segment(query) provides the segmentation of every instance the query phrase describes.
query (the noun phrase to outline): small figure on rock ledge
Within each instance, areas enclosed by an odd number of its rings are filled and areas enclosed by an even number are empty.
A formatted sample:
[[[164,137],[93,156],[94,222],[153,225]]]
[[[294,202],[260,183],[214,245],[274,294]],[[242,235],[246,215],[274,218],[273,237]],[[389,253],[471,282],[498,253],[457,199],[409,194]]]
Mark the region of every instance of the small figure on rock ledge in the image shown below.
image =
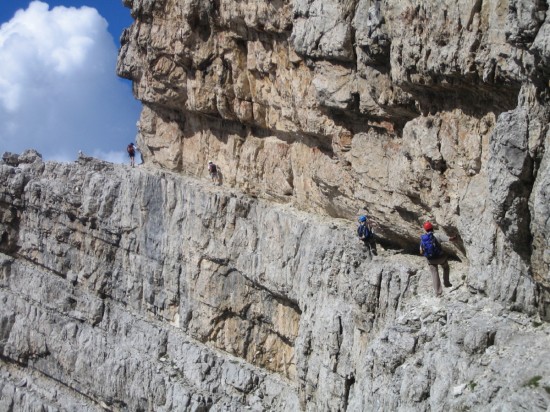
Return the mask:
[[[218,166],[211,161],[209,161],[208,164],[208,169],[212,182],[220,184],[219,175],[219,170]]]
[[[357,228],[357,234],[359,238],[372,255],[376,256],[377,254],[374,232],[370,223],[366,215],[361,215],[358,219],[359,224]]]
[[[420,254],[424,255],[427,258],[432,277],[432,282],[435,294],[438,298],[442,293],[442,287],[438,270],[438,265],[441,265],[443,269],[443,282],[445,287],[452,287],[449,277],[450,271],[447,254],[443,250],[441,246],[442,241],[443,242],[455,241],[456,236],[449,237],[441,233],[434,234],[433,230],[433,226],[431,222],[428,221],[423,224],[423,228],[425,232],[420,238]]]
[[[134,167],[135,165],[135,154],[137,147],[133,144],[135,143],[130,143],[127,147],[127,151],[130,159],[130,163],[131,167]]]

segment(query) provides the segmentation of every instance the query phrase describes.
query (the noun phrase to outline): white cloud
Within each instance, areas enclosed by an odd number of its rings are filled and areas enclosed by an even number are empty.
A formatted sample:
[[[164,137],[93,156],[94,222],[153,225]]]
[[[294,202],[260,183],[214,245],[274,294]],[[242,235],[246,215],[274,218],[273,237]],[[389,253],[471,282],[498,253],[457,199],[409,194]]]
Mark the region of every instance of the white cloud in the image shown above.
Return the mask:
[[[117,78],[115,72],[117,51],[113,39],[107,30],[107,22],[94,8],[86,7],[76,8],[56,7],[50,10],[48,4],[34,0],[26,10],[19,10],[11,20],[0,26],[0,152],[10,151],[19,153],[28,148],[35,148],[47,159],[76,159],[78,150],[110,160],[124,158],[126,144],[134,139],[140,104],[132,98],[129,84]],[[119,156],[107,153],[120,152]]]

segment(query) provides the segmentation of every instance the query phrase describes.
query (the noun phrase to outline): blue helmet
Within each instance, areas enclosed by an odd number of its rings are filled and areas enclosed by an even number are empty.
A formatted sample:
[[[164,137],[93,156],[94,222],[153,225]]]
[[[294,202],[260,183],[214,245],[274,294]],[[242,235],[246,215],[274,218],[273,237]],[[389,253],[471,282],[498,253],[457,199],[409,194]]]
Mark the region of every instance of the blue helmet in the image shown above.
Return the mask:
[[[358,221],[361,222],[366,222],[367,218],[368,217],[364,215],[360,215],[362,216],[359,216]]]

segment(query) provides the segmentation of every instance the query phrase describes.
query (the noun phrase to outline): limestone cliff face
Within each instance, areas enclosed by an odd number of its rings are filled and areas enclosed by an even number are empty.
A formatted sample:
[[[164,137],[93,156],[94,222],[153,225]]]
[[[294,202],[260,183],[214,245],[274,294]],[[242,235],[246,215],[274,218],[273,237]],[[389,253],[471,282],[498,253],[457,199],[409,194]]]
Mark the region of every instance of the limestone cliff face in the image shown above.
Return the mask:
[[[470,263],[468,277],[470,287],[529,312],[549,312],[548,195],[546,190],[549,107],[548,82],[550,51],[550,22],[545,1],[390,1],[354,0],[194,2],[186,0],[126,1],[137,21],[123,34],[118,73],[133,80],[135,95],[144,103],[138,140],[149,163],[192,176],[205,176],[205,164],[210,158],[222,167],[224,184],[256,196],[328,216],[352,219],[364,208],[374,218],[385,241],[408,250],[415,247],[420,222],[431,218],[449,233],[459,233],[461,242],[453,253]]]
[[[82,157],[74,164],[43,163],[35,153],[6,157],[0,168],[2,186],[0,264],[0,410],[61,410],[95,411],[254,410],[503,410],[546,410],[549,403],[550,328],[536,317],[514,311],[488,297],[468,291],[467,264],[451,261],[453,287],[440,301],[434,297],[423,257],[387,251],[372,259],[354,239],[353,226],[347,221],[313,215],[196,180],[145,167],[133,169]]]
[[[34,151],[4,156],[0,168],[0,410],[118,410],[122,411],[279,410],[547,410],[550,404],[550,206],[549,104],[550,20],[547,1],[405,1],[333,0],[255,1],[125,0],[136,22],[123,33],[118,73],[133,80],[135,94],[143,103],[138,140],[146,164],[134,169],[82,157],[74,164],[44,163]],[[458,234],[459,241],[450,247],[452,288],[438,301],[433,295],[425,259],[416,255],[419,226],[428,218],[448,234]],[[354,219],[362,211],[373,217],[381,246],[379,257],[371,257],[354,238]],[[208,159],[221,166],[222,186],[214,186],[206,179]]]

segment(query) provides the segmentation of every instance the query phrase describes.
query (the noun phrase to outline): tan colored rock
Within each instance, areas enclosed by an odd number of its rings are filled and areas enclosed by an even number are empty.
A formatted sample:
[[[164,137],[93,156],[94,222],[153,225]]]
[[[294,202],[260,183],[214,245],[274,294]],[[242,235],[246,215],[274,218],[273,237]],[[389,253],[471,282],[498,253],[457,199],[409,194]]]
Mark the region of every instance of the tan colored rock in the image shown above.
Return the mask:
[[[0,367],[1,407],[21,410],[42,408],[92,410],[115,409],[168,411],[176,409],[259,410],[368,410],[379,404],[389,409],[464,409],[476,407],[532,409],[546,400],[544,388],[528,384],[537,375],[545,386],[544,372],[548,367],[548,324],[471,289],[486,280],[485,288],[506,302],[511,292],[524,311],[533,310],[529,287],[521,284],[521,258],[487,260],[489,265],[498,264],[503,273],[497,286],[488,278],[471,276],[472,265],[451,261],[451,278],[453,285],[440,300],[434,297],[425,258],[381,249],[374,259],[355,238],[355,226],[342,219],[329,218],[212,185],[209,181],[184,177],[155,168],[114,165],[83,156],[73,164],[44,163],[32,154],[6,156],[13,165],[1,164],[0,277]],[[507,248],[503,233],[478,232],[481,236],[495,236],[486,244]],[[469,385],[460,397],[455,394],[456,383]],[[472,211],[481,226],[488,215]],[[489,248],[476,262],[494,253]]]
[[[338,3],[307,2],[243,3],[198,4],[182,1],[175,3],[158,1],[153,9],[136,0],[132,5],[137,20],[126,35],[119,61],[119,73],[134,80],[137,97],[148,103],[141,120],[140,145],[145,147],[146,161],[193,176],[205,176],[205,162],[211,158],[222,167],[224,184],[251,194],[331,216],[352,219],[364,209],[377,222],[380,234],[395,247],[415,248],[419,225],[428,218],[440,224],[449,234],[458,233],[461,239],[453,254],[472,262],[471,281],[484,291],[491,288],[476,268],[487,267],[493,252],[480,259],[486,238],[469,234],[481,229],[492,239],[498,239],[494,209],[480,199],[488,199],[492,171],[486,169],[493,155],[489,149],[496,129],[516,131],[502,115],[511,110],[524,110],[533,113],[528,119],[529,157],[534,166],[536,155],[544,146],[542,126],[549,121],[541,74],[547,72],[545,7],[520,0],[509,2],[480,2],[469,0],[434,2],[361,1]],[[518,240],[503,233],[503,249],[515,251]],[[519,217],[524,231],[530,231],[527,217]],[[531,258],[529,253],[518,257],[528,268]],[[481,226],[469,223],[480,220],[484,222]],[[500,264],[490,265],[496,271]]]
[[[548,320],[550,316],[548,223],[549,21],[546,3],[523,0],[495,1],[252,1],[126,0],[136,21],[123,35],[118,74],[133,80],[135,96],[144,103],[137,140],[146,160],[144,169],[130,170],[81,156],[75,165],[44,164],[36,153],[6,154],[0,167],[2,190],[0,206],[0,351],[1,409],[64,409],[161,410],[399,410],[548,409]],[[416,256],[421,223],[428,219],[459,241],[446,247],[452,258],[452,287],[442,300],[434,300],[424,258]],[[356,241],[353,222],[360,212],[373,219],[381,254],[373,260]],[[212,185],[207,178],[206,161],[219,165],[221,186]]]

